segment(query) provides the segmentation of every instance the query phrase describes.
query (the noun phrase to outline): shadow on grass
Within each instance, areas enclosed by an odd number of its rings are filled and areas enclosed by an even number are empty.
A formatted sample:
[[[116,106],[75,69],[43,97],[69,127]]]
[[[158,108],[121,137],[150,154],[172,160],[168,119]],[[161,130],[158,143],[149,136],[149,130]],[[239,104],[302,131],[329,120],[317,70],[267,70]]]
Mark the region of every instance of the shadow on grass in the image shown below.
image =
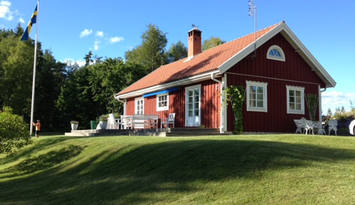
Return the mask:
[[[0,175],[4,175],[0,179],[3,178],[10,178],[31,173],[38,172],[36,171],[46,170],[63,162],[70,159],[75,156],[79,155],[83,148],[79,146],[70,145],[68,146],[58,150],[54,150],[42,155],[40,155],[37,157],[30,158],[23,161],[16,165],[9,168],[4,171],[5,173],[0,172]],[[4,174],[7,173],[9,174]]]
[[[66,171],[58,172],[58,168],[54,168],[31,177],[0,183],[0,203],[16,203],[20,201],[29,204],[33,203],[44,204],[136,204],[157,202],[159,194],[174,193],[187,193],[200,190],[193,183],[240,179],[253,179],[262,177],[265,171],[279,170],[310,166],[315,162],[322,162],[331,163],[346,160],[355,160],[355,150],[331,149],[317,146],[292,144],[277,142],[255,141],[221,140],[187,140],[144,145],[133,148],[125,147],[115,152],[105,151],[88,159],[83,163]],[[46,168],[80,153],[81,148],[73,147],[74,151],[70,152],[66,149],[34,161],[38,168],[33,168],[31,160],[20,165],[16,169],[25,172],[37,171],[41,169]],[[14,193],[22,199],[11,197]],[[170,198],[165,200],[175,200]]]
[[[38,152],[38,151],[43,149],[47,149],[48,147],[55,146],[59,143],[72,139],[73,137],[58,137],[54,138],[50,138],[36,142],[36,144],[29,145],[29,149],[28,147],[25,147],[15,152],[11,157],[7,157],[0,159],[0,164],[4,164],[8,163],[12,161],[15,161],[21,158],[26,156],[27,157],[34,153]]]

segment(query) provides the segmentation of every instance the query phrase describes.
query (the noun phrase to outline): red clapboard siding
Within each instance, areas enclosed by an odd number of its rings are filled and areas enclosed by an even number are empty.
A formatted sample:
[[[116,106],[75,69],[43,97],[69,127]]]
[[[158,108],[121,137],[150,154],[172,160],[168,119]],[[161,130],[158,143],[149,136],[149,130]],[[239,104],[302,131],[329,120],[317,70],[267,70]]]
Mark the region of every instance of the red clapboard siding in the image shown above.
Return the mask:
[[[207,128],[219,128],[220,122],[220,111],[221,107],[220,98],[220,91],[221,87],[219,83],[211,80],[198,83],[201,84],[201,125],[203,125]],[[185,127],[185,87],[181,87],[180,90],[171,92],[169,94],[169,110],[163,111],[157,111],[156,96],[144,98],[144,114],[157,114],[162,119],[167,118],[169,113],[176,113],[175,122],[175,127]],[[135,98],[131,98],[127,100],[127,115],[133,115],[135,112]]]
[[[256,50],[257,57],[253,59],[247,57],[227,71],[228,79],[227,81],[228,85],[241,85],[246,87],[246,81],[252,81],[268,83],[267,90],[268,108],[267,112],[246,112],[246,104],[244,105],[243,118],[244,131],[255,132],[294,132],[296,128],[293,120],[303,117],[310,118],[305,104],[306,115],[287,114],[287,98],[286,85],[304,87],[305,89],[305,94],[314,94],[318,95],[318,86],[325,87],[324,83],[312,69],[286,40],[281,34],[278,34]],[[286,58],[285,62],[267,59],[267,51],[271,45],[277,45],[283,49]],[[230,106],[228,112],[228,130],[232,132],[234,119]],[[318,110],[316,115],[318,117]]]

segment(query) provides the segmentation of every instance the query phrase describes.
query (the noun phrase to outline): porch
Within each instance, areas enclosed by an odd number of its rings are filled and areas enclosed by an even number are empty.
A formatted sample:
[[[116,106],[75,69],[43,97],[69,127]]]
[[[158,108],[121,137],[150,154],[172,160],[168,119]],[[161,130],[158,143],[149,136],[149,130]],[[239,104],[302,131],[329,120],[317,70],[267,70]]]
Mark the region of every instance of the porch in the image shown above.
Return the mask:
[[[88,130],[71,130],[71,132],[65,133],[65,136],[93,136],[91,137],[98,136],[120,136],[124,135],[131,136],[153,136],[168,137],[191,136],[195,136],[218,135],[229,135],[232,133],[220,133],[219,129],[199,128],[169,128],[167,129],[102,129],[98,130],[94,129]]]

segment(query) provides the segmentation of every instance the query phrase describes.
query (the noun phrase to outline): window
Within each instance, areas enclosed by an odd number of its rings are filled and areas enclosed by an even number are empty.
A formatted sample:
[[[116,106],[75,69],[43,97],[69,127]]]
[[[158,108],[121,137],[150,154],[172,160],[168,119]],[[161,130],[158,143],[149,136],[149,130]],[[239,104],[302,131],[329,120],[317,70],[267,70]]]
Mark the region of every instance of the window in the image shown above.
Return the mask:
[[[275,45],[274,45],[270,47],[267,52],[267,59],[282,61],[285,61],[285,56],[283,51],[279,46]]]
[[[159,111],[168,110],[169,108],[169,98],[168,94],[160,94],[162,95],[157,95],[157,111]]]
[[[267,112],[267,83],[266,83],[247,81],[247,111]]]
[[[304,89],[303,87],[287,86],[287,113],[290,114],[305,114],[304,103]]]
[[[135,114],[144,114],[144,98],[136,98],[135,101]]]

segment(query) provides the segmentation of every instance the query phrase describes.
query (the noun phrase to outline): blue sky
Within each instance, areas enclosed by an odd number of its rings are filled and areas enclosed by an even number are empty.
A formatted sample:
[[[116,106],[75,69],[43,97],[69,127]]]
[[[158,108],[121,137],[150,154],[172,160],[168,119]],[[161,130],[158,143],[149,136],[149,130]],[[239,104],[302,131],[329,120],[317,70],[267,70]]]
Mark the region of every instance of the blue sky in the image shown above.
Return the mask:
[[[254,32],[254,19],[248,15],[248,0],[209,0],[199,1],[181,0],[177,1],[155,0],[148,1],[140,0],[103,0],[99,1],[87,0],[63,0],[59,1],[47,0],[41,0],[39,15],[39,39],[42,43],[43,49],[51,49],[56,59],[63,62],[69,60],[83,62],[83,57],[91,50],[94,55],[105,57],[124,57],[124,52],[141,44],[140,37],[150,23],[155,24],[166,34],[168,41],[168,47],[180,40],[187,46],[187,32],[192,28],[191,24],[197,24],[202,32],[203,39],[207,39],[212,36],[219,37],[227,42]],[[350,99],[355,106],[355,1],[351,0],[336,1],[332,0],[315,0],[311,1],[301,0],[295,1],[275,0],[271,1],[253,0],[257,8],[257,29],[259,30],[280,22],[284,21],[320,63],[335,80],[337,84],[335,88],[328,88],[323,94],[323,113],[326,113],[329,107],[334,112],[335,108],[344,106],[345,110],[350,111]],[[19,21],[25,29],[37,3],[37,0],[0,0],[0,28],[15,29]],[[35,38],[35,26],[29,37]]]

